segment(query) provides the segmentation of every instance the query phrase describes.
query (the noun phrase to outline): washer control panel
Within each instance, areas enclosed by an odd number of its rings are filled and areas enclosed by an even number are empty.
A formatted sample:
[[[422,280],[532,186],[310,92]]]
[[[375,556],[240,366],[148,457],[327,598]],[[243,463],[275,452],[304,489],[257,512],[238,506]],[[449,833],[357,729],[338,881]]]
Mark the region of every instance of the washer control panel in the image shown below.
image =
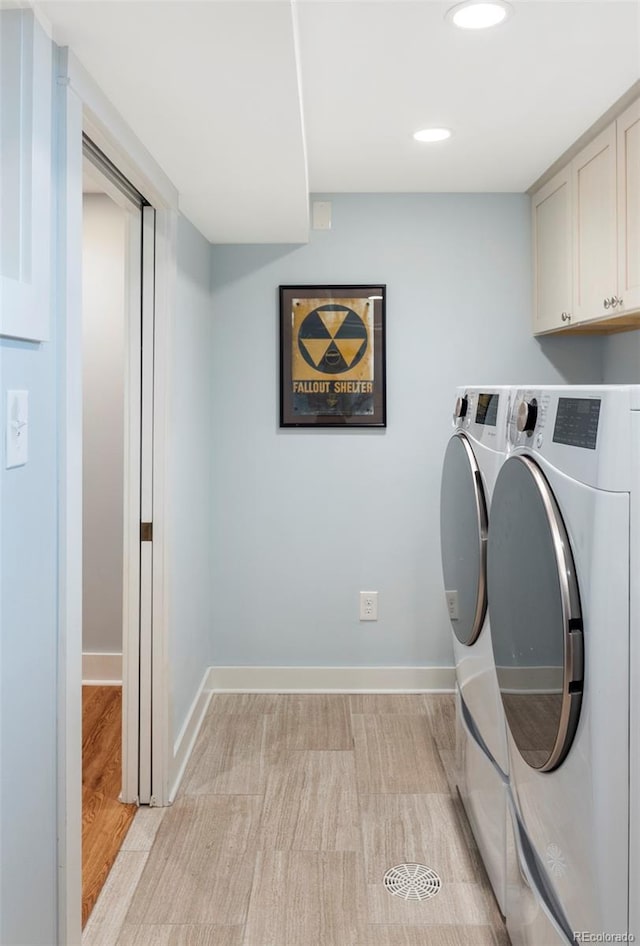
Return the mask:
[[[530,400],[523,399],[519,402],[516,418],[516,426],[518,431],[530,434],[534,431],[536,425],[538,410],[538,403],[535,397]]]
[[[559,397],[553,434],[553,442],[591,450],[596,450],[601,403],[599,398]]]
[[[627,492],[633,488],[637,477],[636,443],[640,427],[640,386],[620,385],[595,385],[591,387],[573,385],[523,386],[512,389],[507,418],[506,452],[525,452],[537,458],[544,470],[558,469],[566,476],[582,484],[610,492]]]
[[[513,397],[508,424],[508,441],[513,446],[534,446],[540,447],[544,441],[544,432],[547,420],[550,398],[548,394],[540,390],[529,390],[523,389],[517,391]]]

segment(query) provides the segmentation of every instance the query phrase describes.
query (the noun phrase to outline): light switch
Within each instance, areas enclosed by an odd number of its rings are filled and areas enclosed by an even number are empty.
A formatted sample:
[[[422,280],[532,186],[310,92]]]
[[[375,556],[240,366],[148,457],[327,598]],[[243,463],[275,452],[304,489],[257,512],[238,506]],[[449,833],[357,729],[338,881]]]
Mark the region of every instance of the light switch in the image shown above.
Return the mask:
[[[7,418],[6,441],[6,468],[9,469],[26,464],[28,457],[28,391],[15,391],[7,391]]]

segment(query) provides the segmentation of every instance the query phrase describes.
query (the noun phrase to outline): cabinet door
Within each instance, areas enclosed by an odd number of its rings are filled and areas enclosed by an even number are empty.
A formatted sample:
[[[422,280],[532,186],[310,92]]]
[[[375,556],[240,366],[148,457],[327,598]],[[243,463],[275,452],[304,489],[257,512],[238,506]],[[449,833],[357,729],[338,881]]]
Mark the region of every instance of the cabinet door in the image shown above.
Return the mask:
[[[622,308],[627,311],[640,309],[640,99],[618,118],[617,125],[618,197],[618,294],[622,299]]]
[[[534,304],[533,327],[534,335],[570,324],[572,301],[572,185],[570,170],[567,166],[533,196],[532,204],[534,261]]]
[[[616,307],[609,304],[610,299],[617,296],[618,281],[617,264],[616,136],[616,130],[614,122],[592,141],[572,162],[574,205],[574,282],[573,323],[616,314]]]

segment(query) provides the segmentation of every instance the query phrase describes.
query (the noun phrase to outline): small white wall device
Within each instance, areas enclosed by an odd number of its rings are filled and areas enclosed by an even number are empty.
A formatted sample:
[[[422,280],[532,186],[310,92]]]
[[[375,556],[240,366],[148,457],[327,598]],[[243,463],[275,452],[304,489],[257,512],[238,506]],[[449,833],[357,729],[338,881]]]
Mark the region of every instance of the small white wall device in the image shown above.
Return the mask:
[[[28,391],[22,390],[7,391],[6,460],[6,468],[9,469],[24,465],[28,459]]]

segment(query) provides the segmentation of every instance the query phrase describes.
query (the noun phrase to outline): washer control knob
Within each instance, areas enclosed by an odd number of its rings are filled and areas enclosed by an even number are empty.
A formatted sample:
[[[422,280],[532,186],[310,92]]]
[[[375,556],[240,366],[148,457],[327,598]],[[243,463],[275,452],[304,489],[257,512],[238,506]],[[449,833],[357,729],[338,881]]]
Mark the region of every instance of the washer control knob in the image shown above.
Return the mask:
[[[530,402],[525,400],[521,401],[517,409],[516,424],[518,431],[531,434],[535,427],[537,418],[538,410],[537,402],[534,397]]]
[[[454,411],[454,418],[463,418],[466,416],[468,408],[468,400],[467,396],[460,396],[456,400]]]

